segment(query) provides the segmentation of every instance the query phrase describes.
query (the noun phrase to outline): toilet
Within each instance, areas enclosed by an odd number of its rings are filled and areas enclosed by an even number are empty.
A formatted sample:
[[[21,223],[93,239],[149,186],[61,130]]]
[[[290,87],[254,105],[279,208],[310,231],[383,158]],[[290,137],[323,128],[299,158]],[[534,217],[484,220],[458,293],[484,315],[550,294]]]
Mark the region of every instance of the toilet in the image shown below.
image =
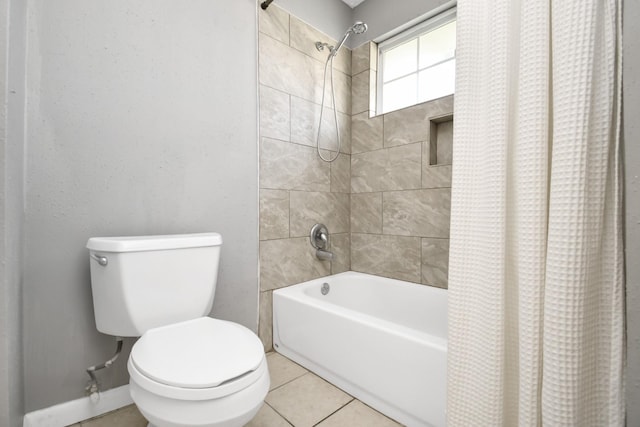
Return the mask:
[[[208,317],[214,299],[222,237],[216,233],[128,237],[98,237],[89,239],[91,279],[96,325],[99,332],[120,337],[141,337],[133,346],[127,365],[130,376],[130,392],[133,400],[151,427],[228,427],[243,426],[253,418],[262,405],[269,388],[270,380],[262,343],[252,331],[242,325]]]

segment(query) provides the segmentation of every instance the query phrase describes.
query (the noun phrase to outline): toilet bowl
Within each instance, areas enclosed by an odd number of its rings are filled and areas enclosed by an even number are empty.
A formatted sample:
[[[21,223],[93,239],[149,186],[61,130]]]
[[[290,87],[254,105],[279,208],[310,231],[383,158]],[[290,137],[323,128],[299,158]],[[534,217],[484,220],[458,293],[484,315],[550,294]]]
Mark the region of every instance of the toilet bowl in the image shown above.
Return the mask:
[[[260,408],[269,389],[269,375],[261,342],[251,331],[240,325],[207,317],[148,330],[133,347],[128,363],[131,396],[142,414],[151,424],[160,427],[228,427],[243,426],[252,419]]]
[[[255,333],[241,325],[208,317],[214,301],[222,239],[218,233],[197,233],[193,234],[149,236],[101,237],[90,238],[87,243],[91,266],[91,281],[96,327],[100,332],[119,337],[141,337],[133,347],[129,358],[130,392],[134,402],[150,423],[158,427],[240,427],[247,423],[259,410],[268,391],[270,380],[262,343]]]

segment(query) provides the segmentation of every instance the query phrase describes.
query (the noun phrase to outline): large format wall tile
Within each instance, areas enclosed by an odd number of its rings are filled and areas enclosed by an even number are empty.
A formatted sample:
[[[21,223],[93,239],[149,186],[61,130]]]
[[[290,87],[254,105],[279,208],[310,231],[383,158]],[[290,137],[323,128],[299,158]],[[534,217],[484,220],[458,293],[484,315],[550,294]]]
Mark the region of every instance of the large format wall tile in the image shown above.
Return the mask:
[[[420,258],[421,248],[421,238],[414,237],[378,235],[351,233],[351,245],[352,249],[351,258],[352,269],[356,271],[419,283],[421,278],[421,262]]]
[[[290,95],[260,84],[260,136],[290,141]]]
[[[403,146],[352,155],[351,171],[352,171],[351,187],[353,193],[411,189],[421,188],[421,145],[417,143]]]
[[[377,116],[369,119],[369,111],[364,112],[352,116],[351,132],[352,130],[351,143],[351,153],[358,153],[370,151],[383,148],[383,116]]]
[[[448,96],[442,98],[389,113],[384,115],[384,147],[390,147],[424,141],[428,139],[428,134],[430,130],[430,119],[453,113],[453,96]]]
[[[283,190],[278,190],[260,189],[260,240],[279,239],[289,237],[289,191]]]
[[[272,298],[272,291],[264,291],[260,292],[259,303],[259,316],[258,335],[262,342],[266,353],[273,349],[273,324],[272,320],[273,316],[272,305],[273,307]]]
[[[352,50],[352,75],[356,75],[366,70],[370,69],[370,54],[369,43],[365,43],[356,48]]]
[[[376,71],[377,69],[377,45],[371,41],[356,48],[352,51],[352,75],[355,75],[370,69]]]
[[[271,7],[259,13],[259,31],[270,36],[275,39],[289,45],[289,24],[290,16],[287,12],[275,5],[275,7]]]
[[[360,193],[351,195],[351,231],[355,233],[359,233],[382,234],[382,193]]]
[[[384,115],[384,147],[390,147],[428,140],[428,133],[430,129],[430,123],[421,105],[416,105],[404,109],[395,111]]]
[[[315,255],[315,250],[310,244],[308,237],[260,241],[260,282],[262,291],[271,290],[325,276],[330,274],[330,262],[318,260]]]
[[[351,115],[352,113],[352,77],[340,72],[334,71],[334,90],[336,98],[336,106],[338,111]],[[325,90],[325,106],[332,105],[332,93],[330,81],[330,73],[327,71]],[[322,76],[319,84],[322,85]]]
[[[316,141],[319,121],[320,109],[319,104],[294,96],[291,100],[291,141],[297,143],[312,146],[316,146]]]
[[[336,274],[351,270],[350,251],[350,233],[342,233],[340,234],[332,234],[330,238],[330,248],[334,255],[334,258],[331,263],[331,274]]]
[[[369,70],[367,70],[357,74],[352,77],[352,96],[351,94],[352,102],[351,113],[356,114],[371,110],[373,106],[371,97],[373,95],[371,90],[374,83],[373,77],[374,73]]]
[[[426,189],[410,191],[400,191],[384,192],[383,197],[383,234],[449,238],[450,209],[450,196],[451,190],[447,188],[441,189]]]
[[[308,236],[312,226],[317,223],[322,223],[326,225],[330,234],[349,232],[349,194],[343,193],[315,192],[301,191],[292,191],[290,194],[290,208],[291,212],[290,221],[290,232],[292,237],[297,237]]]
[[[315,102],[321,103],[323,67],[320,62],[264,34],[259,34],[259,80],[261,84],[271,87],[295,96]]]
[[[319,159],[314,148],[267,138],[262,138],[260,150],[260,188],[318,191],[330,191],[330,165]]]
[[[331,192],[350,193],[351,165],[350,155],[340,154],[338,158],[330,164],[331,174]],[[333,157],[336,153],[327,153],[326,158],[330,155]]]
[[[290,46],[314,58],[319,61],[324,65],[330,52],[328,48],[321,50],[316,49],[316,42],[327,43],[331,46],[336,46],[337,42],[325,34],[310,26],[297,18],[292,16],[290,26],[291,30]],[[351,51],[343,46],[333,60],[334,68],[347,75],[351,75]]]
[[[451,165],[446,165],[442,166],[436,165],[429,165],[423,155],[422,184],[422,188],[442,188],[451,187],[451,173],[452,169]],[[423,153],[425,152],[424,145],[423,147]]]
[[[297,97],[291,97],[291,141],[297,143],[315,147],[318,134],[318,127],[320,119],[320,105]],[[334,115],[333,110],[325,106],[323,110],[322,125],[320,140],[320,147],[335,150],[337,147],[337,140]],[[340,151],[344,153],[349,153],[351,144],[351,122],[350,117],[346,114],[338,112],[338,128],[340,133],[341,143],[341,147]]]
[[[422,269],[422,283],[447,289],[448,281],[449,239],[422,238]]]

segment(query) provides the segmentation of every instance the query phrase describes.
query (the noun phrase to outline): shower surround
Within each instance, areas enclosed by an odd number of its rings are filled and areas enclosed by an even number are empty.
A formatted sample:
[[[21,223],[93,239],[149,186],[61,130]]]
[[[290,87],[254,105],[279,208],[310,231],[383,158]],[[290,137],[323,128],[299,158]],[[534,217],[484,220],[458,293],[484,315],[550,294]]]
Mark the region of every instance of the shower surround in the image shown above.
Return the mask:
[[[451,120],[454,97],[448,97],[382,115],[375,115],[376,47],[370,42],[352,51],[343,47],[333,62],[339,126],[342,143],[341,153],[334,163],[325,163],[318,157],[315,146],[322,94],[323,67],[328,53],[316,51],[315,42],[320,41],[335,45],[335,41],[274,4],[259,13],[260,201],[260,312],[259,334],[267,350],[272,349],[272,290],[320,277],[352,270],[433,286],[446,287],[447,279],[451,159]],[[308,234],[312,224],[325,223],[330,231],[331,249],[335,255],[333,263],[319,260],[309,243]],[[324,108],[321,141],[330,141],[335,130],[332,109]],[[334,141],[320,147],[333,147]]]

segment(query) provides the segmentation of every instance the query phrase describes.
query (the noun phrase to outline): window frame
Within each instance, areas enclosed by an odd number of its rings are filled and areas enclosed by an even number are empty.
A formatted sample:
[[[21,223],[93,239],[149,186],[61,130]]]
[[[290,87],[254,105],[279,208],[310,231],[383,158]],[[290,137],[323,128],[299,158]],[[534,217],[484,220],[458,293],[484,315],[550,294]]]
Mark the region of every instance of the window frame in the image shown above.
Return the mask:
[[[376,89],[376,108],[377,114],[384,114],[424,102],[431,101],[417,101],[415,104],[411,104],[388,111],[383,111],[384,85],[384,62],[385,52],[417,38],[417,47],[416,52],[418,62],[416,71],[394,78],[391,82],[404,78],[413,74],[418,78],[420,72],[443,63],[452,59],[449,59],[421,68],[419,63],[420,41],[421,36],[430,32],[457,19],[457,1],[450,6],[443,10],[437,10],[432,14],[422,21],[383,41],[379,42],[377,47],[378,53],[378,59]],[[416,98],[418,93],[418,88],[416,85]]]

